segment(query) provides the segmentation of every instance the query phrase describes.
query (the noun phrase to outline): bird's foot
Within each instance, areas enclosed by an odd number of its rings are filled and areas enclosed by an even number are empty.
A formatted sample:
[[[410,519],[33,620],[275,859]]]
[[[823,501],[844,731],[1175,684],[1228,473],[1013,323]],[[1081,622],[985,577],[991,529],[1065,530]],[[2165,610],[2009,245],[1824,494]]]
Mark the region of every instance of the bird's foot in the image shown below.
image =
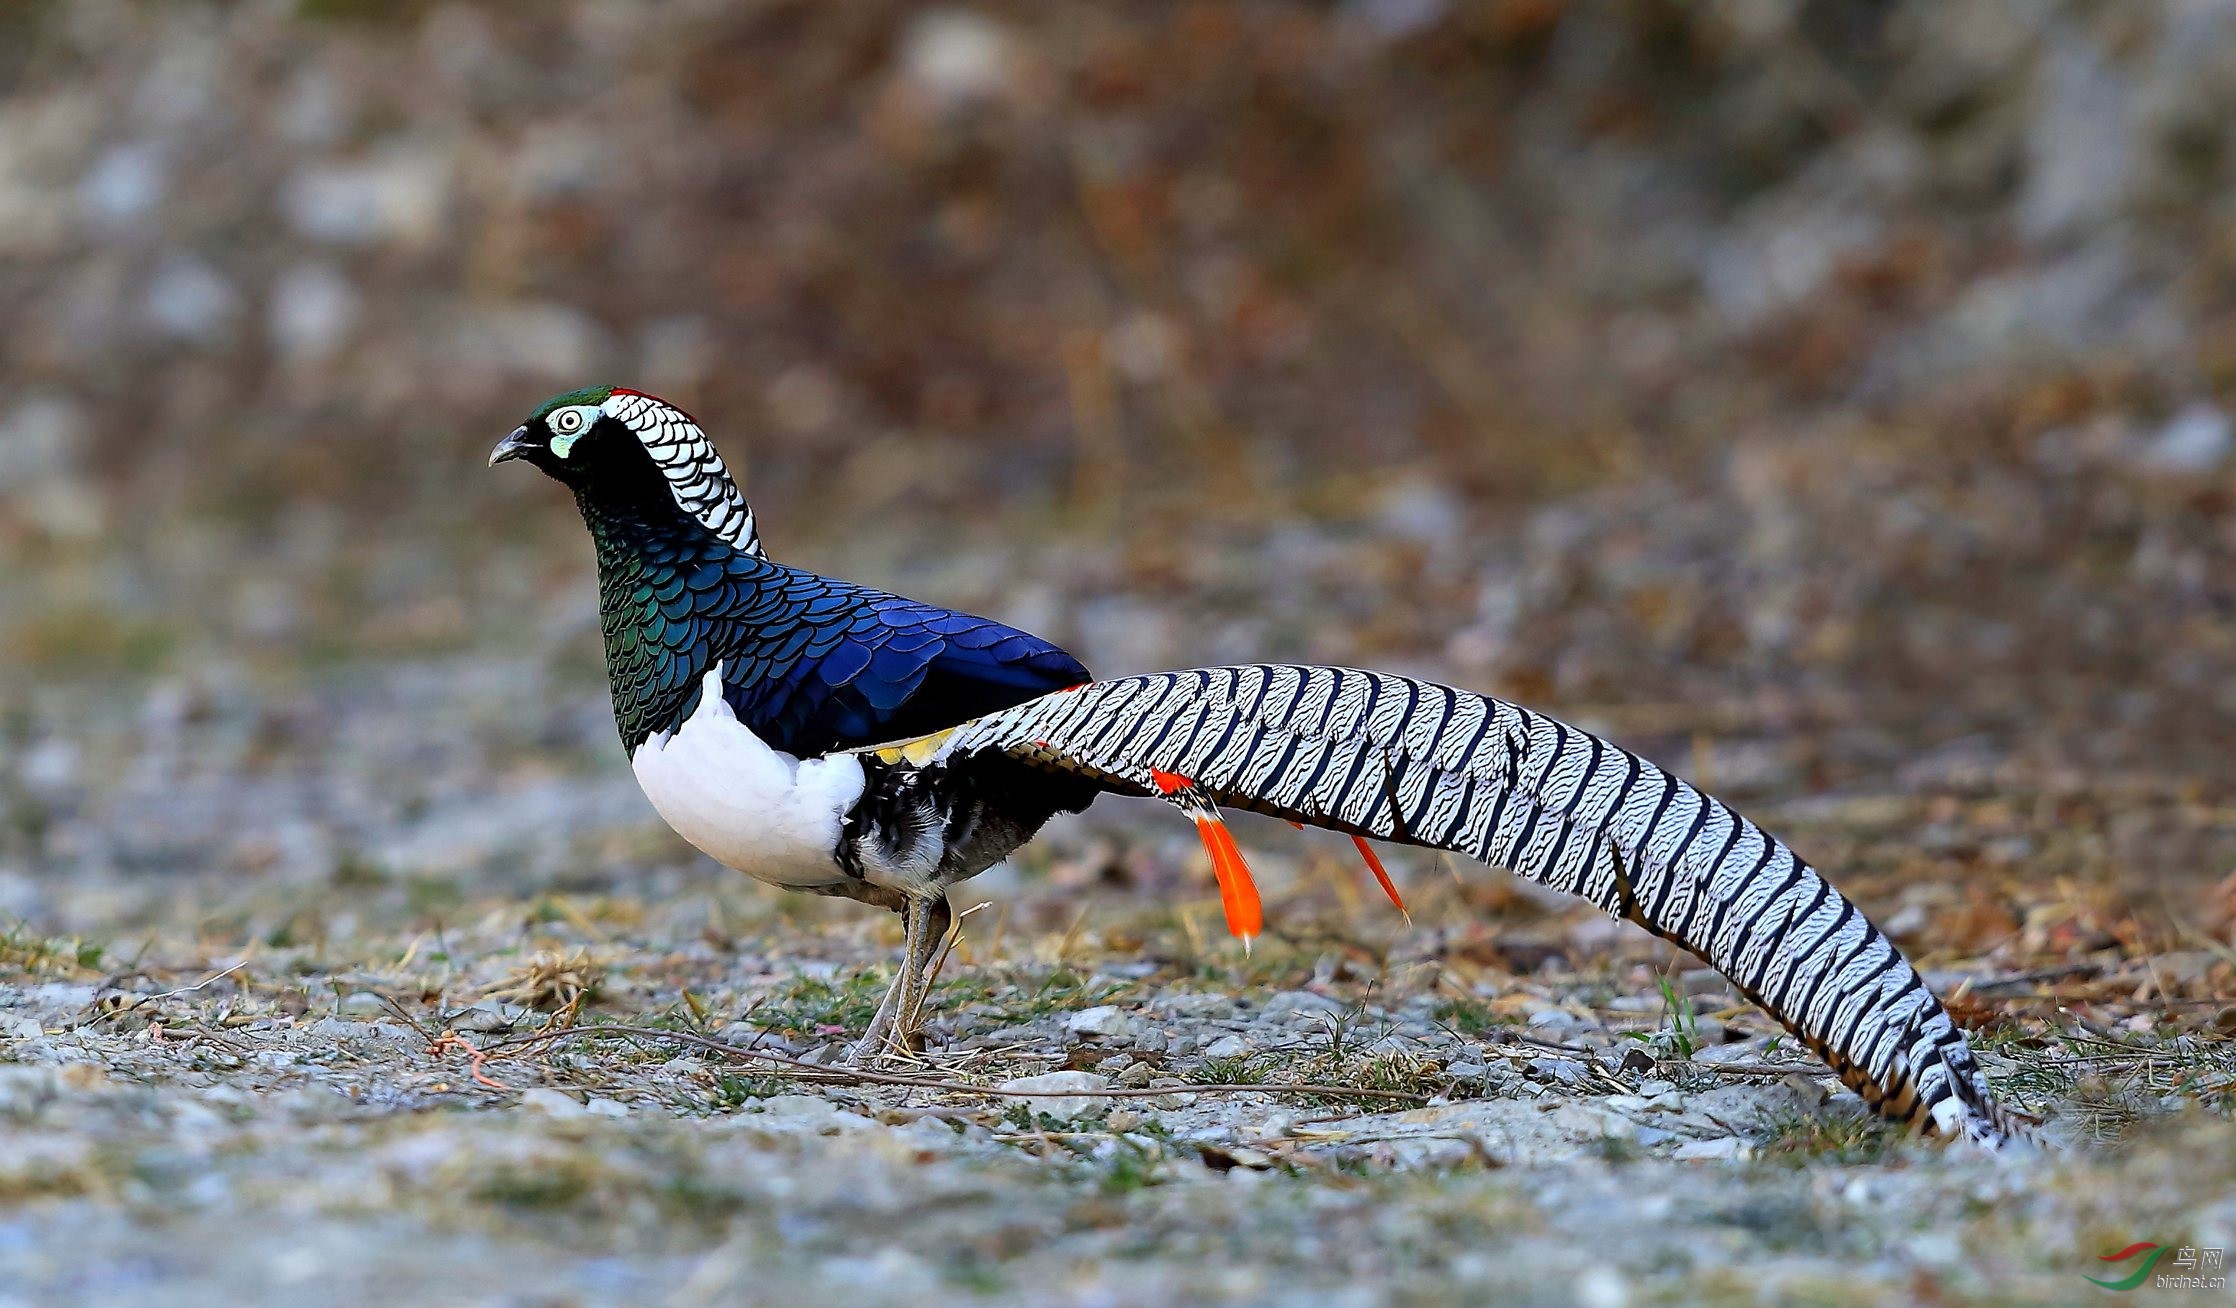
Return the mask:
[[[864,1034],[844,1059],[848,1066],[860,1067],[873,1066],[881,1059],[903,999],[905,963],[903,971],[897,974],[874,1013]]]
[[[874,1068],[886,1063],[890,1057],[921,1054],[924,1047],[921,1032],[915,1032],[905,1035],[889,1030],[884,1032],[870,1031],[851,1049],[844,1060],[847,1067]]]

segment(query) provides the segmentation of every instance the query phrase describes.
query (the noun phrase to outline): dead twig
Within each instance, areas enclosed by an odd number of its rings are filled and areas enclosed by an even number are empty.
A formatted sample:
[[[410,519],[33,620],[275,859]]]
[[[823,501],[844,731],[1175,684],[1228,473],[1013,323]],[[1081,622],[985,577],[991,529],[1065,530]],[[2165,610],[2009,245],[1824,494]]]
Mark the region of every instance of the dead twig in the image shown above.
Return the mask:
[[[155,994],[142,997],[141,1003],[177,997],[197,992],[244,968],[248,960],[244,959],[231,966],[213,974],[194,984]]]
[[[1680,1066],[1686,1071],[1740,1075],[1781,1077],[1796,1074],[1812,1077],[1828,1075],[1830,1070],[1822,1064],[1727,1063],[1687,1061]]]
[[[835,1067],[754,1049],[687,1032],[619,1024],[602,1024],[539,1032],[511,1038],[477,1051],[484,1058],[517,1046],[601,1036],[632,1037],[673,1042],[728,1057],[763,1061],[803,1073],[802,1079],[837,1085],[886,1085],[951,1093],[1025,1098],[1080,1097],[1111,1098],[1155,1098],[1172,1094],[1262,1093],[1381,1099],[1418,1104],[1427,1102],[1427,1096],[1396,1090],[1307,1083],[1216,1083],[1134,1089],[1016,1090],[931,1077]]]

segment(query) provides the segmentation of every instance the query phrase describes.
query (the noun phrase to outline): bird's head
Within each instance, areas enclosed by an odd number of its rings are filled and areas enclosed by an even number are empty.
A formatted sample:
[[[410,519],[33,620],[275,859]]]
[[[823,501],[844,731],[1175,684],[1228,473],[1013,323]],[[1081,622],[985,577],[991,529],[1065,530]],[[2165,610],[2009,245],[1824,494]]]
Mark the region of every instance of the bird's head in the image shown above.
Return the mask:
[[[626,388],[596,387],[559,394],[544,404],[491,451],[489,465],[515,460],[526,461],[573,490],[586,509],[665,514],[677,510],[716,536],[749,553],[762,555],[753,513],[703,431],[687,413],[656,397]]]

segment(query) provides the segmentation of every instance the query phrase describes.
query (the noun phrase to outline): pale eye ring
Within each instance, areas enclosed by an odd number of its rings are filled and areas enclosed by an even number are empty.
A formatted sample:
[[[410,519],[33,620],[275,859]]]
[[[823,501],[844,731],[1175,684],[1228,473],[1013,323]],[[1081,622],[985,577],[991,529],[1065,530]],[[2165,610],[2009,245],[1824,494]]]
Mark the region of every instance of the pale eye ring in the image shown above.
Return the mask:
[[[583,417],[579,409],[563,409],[554,416],[554,426],[559,434],[568,435],[579,433],[583,426]]]

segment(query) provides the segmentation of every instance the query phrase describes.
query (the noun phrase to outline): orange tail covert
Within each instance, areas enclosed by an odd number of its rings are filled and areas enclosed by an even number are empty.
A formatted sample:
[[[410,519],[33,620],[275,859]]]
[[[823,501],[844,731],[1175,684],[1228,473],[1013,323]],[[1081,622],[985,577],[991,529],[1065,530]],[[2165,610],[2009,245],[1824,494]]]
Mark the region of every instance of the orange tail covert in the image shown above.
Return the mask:
[[[1155,790],[1194,820],[1213,867],[1230,933],[1244,940],[1245,946],[1263,930],[1262,904],[1253,879],[1237,845],[1209,795],[1191,778],[1151,767],[1148,774]]]
[[[1230,934],[1248,941],[1263,932],[1263,912],[1261,900],[1252,876],[1233,837],[1223,821],[1215,816],[1197,818],[1198,830],[1211,860]]]
[[[1410,920],[1410,915],[1400,894],[1382,862],[1364,837],[1353,835],[1352,839],[1370,871],[1394,906]]]

